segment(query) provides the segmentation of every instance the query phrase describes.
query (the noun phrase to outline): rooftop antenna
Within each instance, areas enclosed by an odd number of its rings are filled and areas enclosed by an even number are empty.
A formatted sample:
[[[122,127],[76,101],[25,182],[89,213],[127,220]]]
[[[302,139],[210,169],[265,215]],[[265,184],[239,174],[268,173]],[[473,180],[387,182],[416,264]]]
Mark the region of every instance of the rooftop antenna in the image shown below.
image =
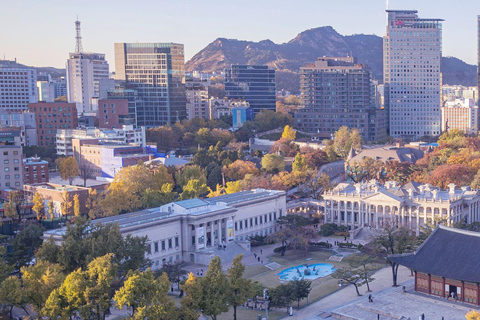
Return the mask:
[[[80,22],[78,19],[78,14],[77,16],[77,20],[75,21],[76,31],[76,44],[75,51],[76,53],[80,53],[84,51],[83,50],[81,39],[82,39],[81,34],[81,29]]]

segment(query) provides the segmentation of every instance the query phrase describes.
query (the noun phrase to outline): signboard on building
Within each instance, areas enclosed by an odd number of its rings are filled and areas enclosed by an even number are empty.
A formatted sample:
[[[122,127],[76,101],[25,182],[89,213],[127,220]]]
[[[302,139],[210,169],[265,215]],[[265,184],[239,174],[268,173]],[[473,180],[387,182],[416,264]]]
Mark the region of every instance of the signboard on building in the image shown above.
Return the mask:
[[[205,246],[205,238],[204,227],[197,227],[197,240],[198,238],[197,244],[197,248],[200,249],[204,248]]]
[[[231,220],[227,220],[227,240],[230,240],[234,239],[234,233],[233,224],[233,220],[229,219]]]

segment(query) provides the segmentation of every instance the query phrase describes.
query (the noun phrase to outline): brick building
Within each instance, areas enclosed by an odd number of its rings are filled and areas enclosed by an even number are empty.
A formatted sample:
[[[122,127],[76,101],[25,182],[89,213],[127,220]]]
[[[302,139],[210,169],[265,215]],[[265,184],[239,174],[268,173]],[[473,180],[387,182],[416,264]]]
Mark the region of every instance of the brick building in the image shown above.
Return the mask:
[[[42,160],[38,157],[32,157],[30,158],[24,158],[23,161],[24,169],[23,180],[24,184],[28,184],[45,183],[49,181],[49,170],[48,165],[49,165],[48,161]]]
[[[55,145],[55,137],[58,129],[75,129],[78,125],[78,120],[77,109],[74,103],[70,103],[56,102],[52,103],[42,102],[37,103],[32,103],[28,105],[29,112],[35,113],[35,116],[37,128],[37,132],[38,146]]]
[[[135,119],[129,115],[128,104],[128,100],[124,99],[102,99],[98,101],[98,120],[99,122],[98,127],[100,128],[115,129],[122,128],[123,125],[130,125],[135,123]]]

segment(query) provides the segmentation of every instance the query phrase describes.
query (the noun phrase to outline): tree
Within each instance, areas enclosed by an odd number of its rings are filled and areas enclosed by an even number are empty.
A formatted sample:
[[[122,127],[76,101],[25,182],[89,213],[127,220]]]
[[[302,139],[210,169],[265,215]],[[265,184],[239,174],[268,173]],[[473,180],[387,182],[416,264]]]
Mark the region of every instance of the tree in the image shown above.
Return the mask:
[[[389,254],[401,254],[413,251],[415,242],[415,238],[410,235],[410,231],[403,227],[396,227],[388,225],[383,230],[382,234],[376,237],[373,242],[373,246],[370,250],[364,247],[370,255],[374,257],[386,259]],[[387,262],[390,266],[392,271],[393,285],[395,287],[397,286],[398,264],[388,259]]]
[[[216,188],[214,187],[218,184],[221,184],[223,179],[222,171],[222,167],[221,166],[216,164],[211,164],[215,167],[210,171],[209,175],[208,173],[207,186],[210,188]]]
[[[227,298],[228,300],[228,279],[222,270],[221,261],[219,256],[215,256],[211,260],[206,274],[201,281],[202,292],[201,299],[199,302],[200,309],[202,309],[204,314],[209,315],[214,320],[216,320],[218,315],[228,311]]]
[[[292,168],[293,172],[297,172],[302,173],[306,172],[309,168],[306,162],[305,156],[298,152],[294,159],[294,161],[292,165]]]
[[[295,140],[296,136],[296,132],[293,128],[288,125],[287,124],[284,128],[283,132],[281,137],[285,139],[294,140]]]
[[[143,195],[142,200],[146,208],[151,208],[158,207],[162,205],[173,201],[176,194],[173,190],[173,185],[169,183],[162,184],[161,190],[155,190],[148,187]]]
[[[311,148],[313,147],[301,147],[300,152],[304,155],[307,166],[314,169],[320,167],[328,162],[328,158],[326,152],[322,150],[316,149]]]
[[[205,169],[204,171],[200,166],[196,165],[190,165],[184,167],[179,171],[175,172],[175,177],[176,183],[179,188],[183,188],[186,184],[187,185],[190,180],[195,179],[199,180],[201,184],[206,184],[207,182]]]
[[[197,179],[192,179],[188,181],[188,183],[183,187],[183,191],[180,195],[180,199],[183,200],[195,198],[199,197],[199,196],[207,193],[208,192],[208,188],[206,184]]]
[[[4,213],[5,217],[11,218],[14,219],[19,219],[21,214],[21,208],[24,204],[24,196],[23,191],[17,190],[10,190],[8,193],[8,201],[4,203],[4,209],[5,209]]]
[[[83,186],[86,187],[86,183],[88,179],[94,179],[95,177],[94,172],[94,168],[91,164],[84,160],[85,161],[82,161],[79,167],[79,175],[82,179],[84,183]]]
[[[74,216],[77,217],[81,215],[80,210],[80,206],[79,195],[77,194],[75,194],[73,198],[73,208]]]
[[[200,315],[200,302],[202,298],[202,287],[200,279],[197,279],[193,273],[189,273],[188,277],[185,282],[181,287],[185,294],[181,301],[180,315],[180,319],[185,320],[198,320]]]
[[[11,265],[18,269],[28,264],[32,259],[34,253],[37,249],[42,243],[41,235],[43,235],[44,229],[41,225],[37,224],[28,224],[24,229],[20,231],[10,243],[13,248],[12,252],[7,255],[7,259]]]
[[[14,276],[10,276],[1,283],[0,288],[0,300],[2,303],[10,306],[9,315],[10,319],[13,319],[13,315],[12,312],[14,307],[21,307],[26,311],[25,307],[26,303],[24,291],[22,287],[21,282],[19,278]]]
[[[355,268],[349,267],[343,267],[341,268],[336,270],[333,274],[333,278],[343,280],[350,284],[354,285],[356,292],[358,296],[362,296],[357,288],[364,284],[364,279],[362,275],[360,270]]]
[[[354,254],[347,257],[347,261],[351,267],[360,270],[361,276],[362,276],[364,281],[367,286],[367,292],[371,292],[369,285],[369,282],[373,281],[374,279],[372,276],[374,270],[375,270],[372,266],[374,260],[371,256]]]
[[[45,218],[45,208],[44,201],[45,201],[41,195],[37,192],[35,192],[33,200],[33,205],[32,209],[35,213],[38,220],[41,220]]]
[[[65,190],[62,194],[62,200],[61,205],[62,215],[66,217],[69,215],[72,206],[72,202],[70,200],[70,195],[67,189],[65,189]]]
[[[390,181],[396,181],[403,185],[409,181],[410,181],[410,176],[414,173],[416,167],[407,162],[387,161],[385,165],[386,179]]]
[[[472,310],[468,312],[465,316],[466,319],[469,320],[480,320],[480,313],[474,310]]]
[[[99,205],[100,197],[100,196],[96,189],[94,189],[90,188],[88,197],[86,201],[86,207],[89,211],[88,212],[88,216],[92,219],[94,219],[102,216],[102,214],[100,210],[101,209]]]
[[[223,168],[224,173],[227,178],[234,181],[244,179],[244,177],[248,174],[257,175],[259,172],[258,168],[256,167],[255,163],[248,161],[240,160],[236,160],[236,161],[232,163],[226,167]]]
[[[116,266],[113,261],[113,254],[109,253],[104,256],[99,257],[90,262],[85,273],[87,284],[85,292],[85,296],[87,304],[86,307],[96,315],[97,320],[104,319],[106,311],[110,308],[111,299],[110,296],[110,290],[112,282],[116,273]]]
[[[30,304],[34,307],[36,313],[40,315],[51,292],[61,286],[65,278],[60,265],[39,260],[36,265],[22,267],[21,271],[26,300]]]
[[[297,144],[296,144],[291,140],[283,138],[281,138],[273,144],[270,149],[270,152],[273,153],[281,155],[287,157],[293,157],[299,152],[299,148]]]
[[[180,288],[180,281],[182,276],[187,274],[187,272],[183,269],[184,263],[182,262],[166,262],[168,263],[164,263],[159,273],[161,274],[164,273],[168,276],[168,280],[172,283],[177,283],[179,290]]]
[[[285,165],[283,157],[279,155],[273,154],[267,154],[262,158],[261,163],[262,167],[265,171],[270,172],[277,173],[285,170]]]
[[[270,300],[269,307],[287,307],[288,310],[288,308],[293,300],[294,300],[293,286],[290,285],[290,283],[283,283],[285,284],[281,284],[274,288],[269,290],[269,298]]]
[[[467,165],[457,164],[451,165],[443,165],[439,166],[429,174],[426,178],[426,182],[444,189],[451,183],[461,186],[470,185],[473,179],[476,172],[475,170]]]
[[[47,208],[48,206],[48,212],[50,216],[51,220],[52,219],[54,218],[54,210],[53,201],[50,200],[48,203]]]
[[[229,282],[228,295],[227,300],[230,306],[232,306],[234,311],[233,315],[235,320],[237,320],[237,307],[245,303],[252,294],[252,284],[250,279],[245,279],[243,276],[245,269],[245,265],[241,261],[243,258],[243,254],[238,254],[234,259],[231,267],[227,270]]]
[[[8,264],[5,260],[6,247],[0,247],[0,284],[2,283],[13,270],[13,267]]]
[[[58,170],[63,181],[64,180],[68,180],[70,185],[72,185],[74,178],[78,176],[80,172],[79,171],[79,167],[77,161],[74,157],[70,157],[66,158],[58,158],[56,161],[57,167],[58,165]]]
[[[311,290],[311,281],[304,279],[293,279],[295,280],[289,282],[288,284],[292,287],[292,298],[293,300],[297,300],[297,309],[301,308],[300,307],[300,301],[305,298],[307,298]]]
[[[362,142],[361,136],[358,129],[350,129],[344,125],[336,131],[334,135],[333,144],[333,148],[336,154],[340,157],[344,159],[346,158],[351,148],[358,150],[361,148]]]

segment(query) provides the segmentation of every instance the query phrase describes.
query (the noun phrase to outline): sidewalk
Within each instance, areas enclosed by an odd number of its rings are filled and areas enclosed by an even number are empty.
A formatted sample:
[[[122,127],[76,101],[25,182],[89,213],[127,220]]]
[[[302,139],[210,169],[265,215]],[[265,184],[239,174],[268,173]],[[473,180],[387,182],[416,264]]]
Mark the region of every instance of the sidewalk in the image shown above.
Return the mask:
[[[321,319],[317,315],[325,311],[330,311],[359,298],[356,293],[354,286],[351,285],[333,293],[328,296],[313,303],[297,311],[294,311],[294,315],[291,317],[287,317],[284,319],[299,320],[317,320]],[[392,272],[390,266],[377,271],[374,275],[375,280],[370,283],[370,287],[373,292],[371,293],[374,298],[376,293],[392,286]],[[397,283],[400,284],[408,280],[413,279],[410,274],[410,270],[401,266],[398,270],[398,279]],[[359,288],[360,293],[363,294],[364,299],[367,299],[369,293],[366,294],[366,285]]]

